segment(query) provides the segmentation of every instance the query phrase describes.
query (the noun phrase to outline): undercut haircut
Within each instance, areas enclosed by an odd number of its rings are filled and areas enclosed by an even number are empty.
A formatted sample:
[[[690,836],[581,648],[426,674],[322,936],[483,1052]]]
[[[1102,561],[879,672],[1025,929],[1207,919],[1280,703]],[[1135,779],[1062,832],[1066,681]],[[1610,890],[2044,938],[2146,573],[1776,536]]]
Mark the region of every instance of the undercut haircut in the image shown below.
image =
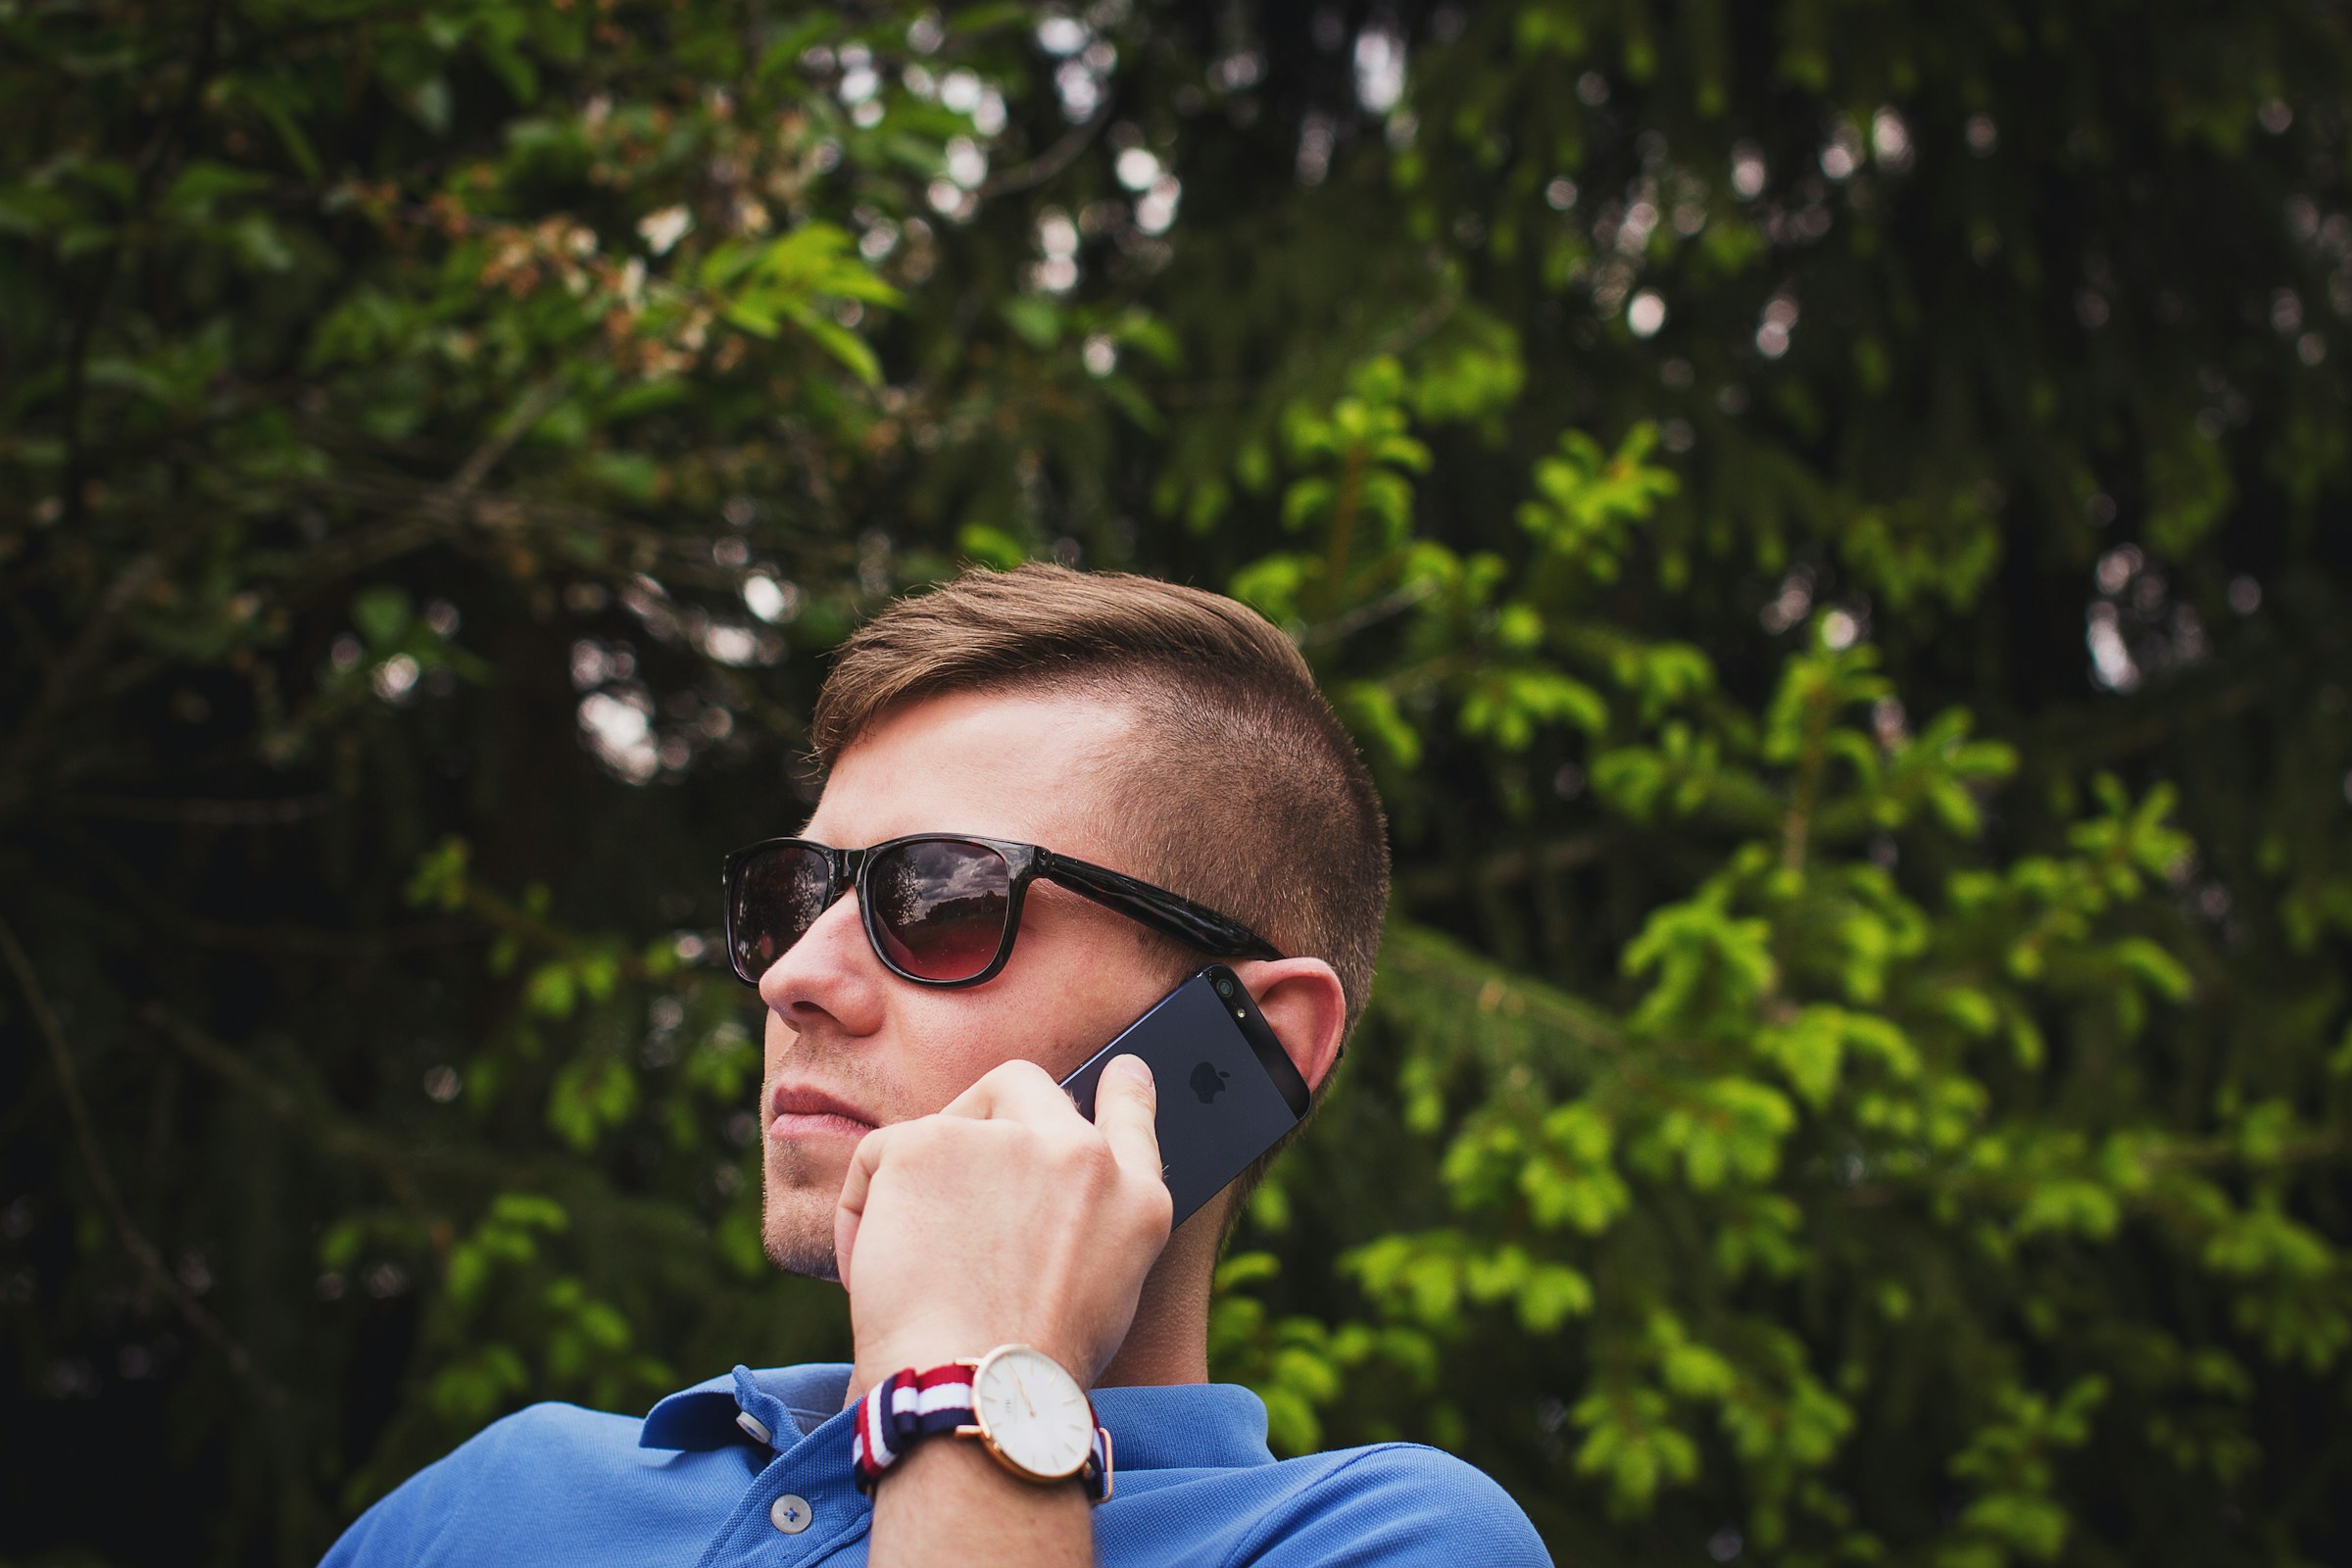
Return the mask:
[[[1121,705],[1137,716],[1132,745],[1106,760],[1100,791],[1112,816],[1106,825],[1134,858],[1111,864],[1242,920],[1289,955],[1324,957],[1340,977],[1350,1035],[1369,998],[1388,895],[1390,858],[1384,816],[1367,768],[1293,643],[1256,612],[1225,596],[1146,577],[1032,564],[1003,572],[975,567],[930,592],[896,602],[847,639],[819,695],[811,724],[815,753],[827,768],[888,710],[927,698],[969,692],[1061,695]],[[1189,950],[1147,932],[1182,967]]]

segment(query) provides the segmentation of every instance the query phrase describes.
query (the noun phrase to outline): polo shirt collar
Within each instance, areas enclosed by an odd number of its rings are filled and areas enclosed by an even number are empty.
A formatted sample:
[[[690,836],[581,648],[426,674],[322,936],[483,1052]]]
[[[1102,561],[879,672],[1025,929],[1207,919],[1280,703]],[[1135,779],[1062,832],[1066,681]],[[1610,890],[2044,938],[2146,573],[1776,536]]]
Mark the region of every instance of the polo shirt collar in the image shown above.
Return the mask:
[[[1249,1389],[1229,1384],[1099,1388],[1092,1396],[1099,1417],[1112,1434],[1117,1466],[1135,1470],[1244,1468],[1275,1462],[1266,1443],[1266,1413],[1261,1400]],[[795,1415],[811,1416],[810,1427],[841,1412],[851,1371],[848,1363],[817,1363],[755,1371],[742,1366],[662,1399],[644,1420],[639,1441],[641,1448],[706,1450],[758,1441],[737,1420],[747,1414],[772,1433],[772,1446],[782,1450],[802,1440],[802,1425]]]
[[[770,1433],[770,1446],[782,1449],[801,1440],[803,1429],[799,1416],[809,1416],[809,1429],[842,1410],[851,1370],[849,1363],[816,1363],[756,1371],[743,1366],[663,1398],[649,1413],[640,1432],[640,1447],[702,1451],[757,1440],[737,1419],[749,1414]]]

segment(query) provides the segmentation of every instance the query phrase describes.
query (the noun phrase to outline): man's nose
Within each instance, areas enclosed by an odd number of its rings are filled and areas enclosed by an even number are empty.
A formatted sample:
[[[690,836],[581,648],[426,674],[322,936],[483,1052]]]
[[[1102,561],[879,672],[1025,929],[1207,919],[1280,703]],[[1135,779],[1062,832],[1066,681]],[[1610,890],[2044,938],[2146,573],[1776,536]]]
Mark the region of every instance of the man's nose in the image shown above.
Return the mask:
[[[852,890],[827,907],[801,937],[762,973],[757,989],[764,1004],[790,1026],[820,1012],[850,1034],[865,1033],[878,1026],[888,976],[874,956],[863,930],[857,894]]]

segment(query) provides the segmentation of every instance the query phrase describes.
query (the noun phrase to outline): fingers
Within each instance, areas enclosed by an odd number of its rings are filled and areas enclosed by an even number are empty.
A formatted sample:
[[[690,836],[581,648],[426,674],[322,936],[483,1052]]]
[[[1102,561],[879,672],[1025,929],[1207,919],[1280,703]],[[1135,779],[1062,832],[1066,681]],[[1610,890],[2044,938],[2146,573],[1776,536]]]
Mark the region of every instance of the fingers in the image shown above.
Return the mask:
[[[1123,1054],[1106,1064],[1096,1091],[1095,1121],[1122,1171],[1149,1173],[1154,1181],[1159,1180],[1162,1166],[1155,1131],[1156,1088],[1149,1065],[1136,1055]]]
[[[1147,1173],[1154,1185],[1162,1183],[1162,1167],[1155,1133],[1156,1092],[1150,1066],[1135,1054],[1122,1054],[1106,1064],[1097,1086],[1093,1124],[1122,1171]],[[1071,1123],[1071,1131],[1086,1125],[1064,1090],[1040,1065],[1016,1058],[992,1069],[947,1106],[940,1114],[987,1120],[1018,1120],[1040,1128]]]
[[[1077,1115],[1068,1095],[1045,1069],[1032,1061],[1013,1059],[992,1068],[941,1110],[941,1114],[981,1119],[1013,1119],[1049,1124],[1057,1119]]]
[[[1155,1130],[1156,1093],[1150,1067],[1136,1055],[1123,1054],[1107,1064],[1097,1086],[1094,1123],[1090,1124],[1048,1071],[1032,1062],[1011,1059],[991,1070],[936,1114],[877,1128],[862,1137],[849,1161],[835,1212],[835,1262],[843,1286],[853,1289],[854,1255],[863,1220],[887,1160],[969,1173],[1004,1160],[1017,1148],[1031,1147],[1063,1171],[1056,1184],[1067,1193],[1123,1191],[1127,1196],[1112,1201],[1138,1233],[1166,1240],[1169,1203]]]
[[[1038,1345],[1091,1381],[1112,1357],[1130,1326],[1141,1282],[1170,1237],[1171,1205],[1154,1134],[1155,1095],[1146,1064],[1124,1055],[1109,1063],[1097,1088],[1097,1121],[1084,1119],[1048,1072],[1029,1062],[1009,1062],[994,1070],[941,1112],[876,1128],[859,1141],[847,1162],[834,1215],[836,1272],[850,1292],[858,1366],[868,1372],[919,1365],[1011,1340]],[[952,1292],[939,1286],[944,1265],[957,1282]]]
[[[843,1287],[850,1287],[853,1252],[857,1234],[871,1191],[872,1182],[884,1156],[890,1128],[877,1128],[867,1133],[854,1150],[835,1211],[836,1228],[835,1249],[836,1271]]]

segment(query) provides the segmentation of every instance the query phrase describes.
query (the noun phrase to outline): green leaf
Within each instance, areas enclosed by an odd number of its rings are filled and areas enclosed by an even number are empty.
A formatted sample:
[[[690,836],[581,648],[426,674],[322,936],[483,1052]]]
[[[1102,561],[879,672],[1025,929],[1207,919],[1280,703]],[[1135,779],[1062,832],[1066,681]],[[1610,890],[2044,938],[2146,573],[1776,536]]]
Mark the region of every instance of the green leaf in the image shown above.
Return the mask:
[[[379,586],[364,591],[353,599],[351,610],[353,619],[372,649],[388,653],[405,641],[415,620],[414,603],[403,589],[389,586]]]
[[[1063,327],[1062,314],[1052,300],[1037,295],[1021,295],[1005,302],[1003,307],[1003,314],[1017,335],[1031,347],[1042,352],[1055,349],[1061,342]]]

